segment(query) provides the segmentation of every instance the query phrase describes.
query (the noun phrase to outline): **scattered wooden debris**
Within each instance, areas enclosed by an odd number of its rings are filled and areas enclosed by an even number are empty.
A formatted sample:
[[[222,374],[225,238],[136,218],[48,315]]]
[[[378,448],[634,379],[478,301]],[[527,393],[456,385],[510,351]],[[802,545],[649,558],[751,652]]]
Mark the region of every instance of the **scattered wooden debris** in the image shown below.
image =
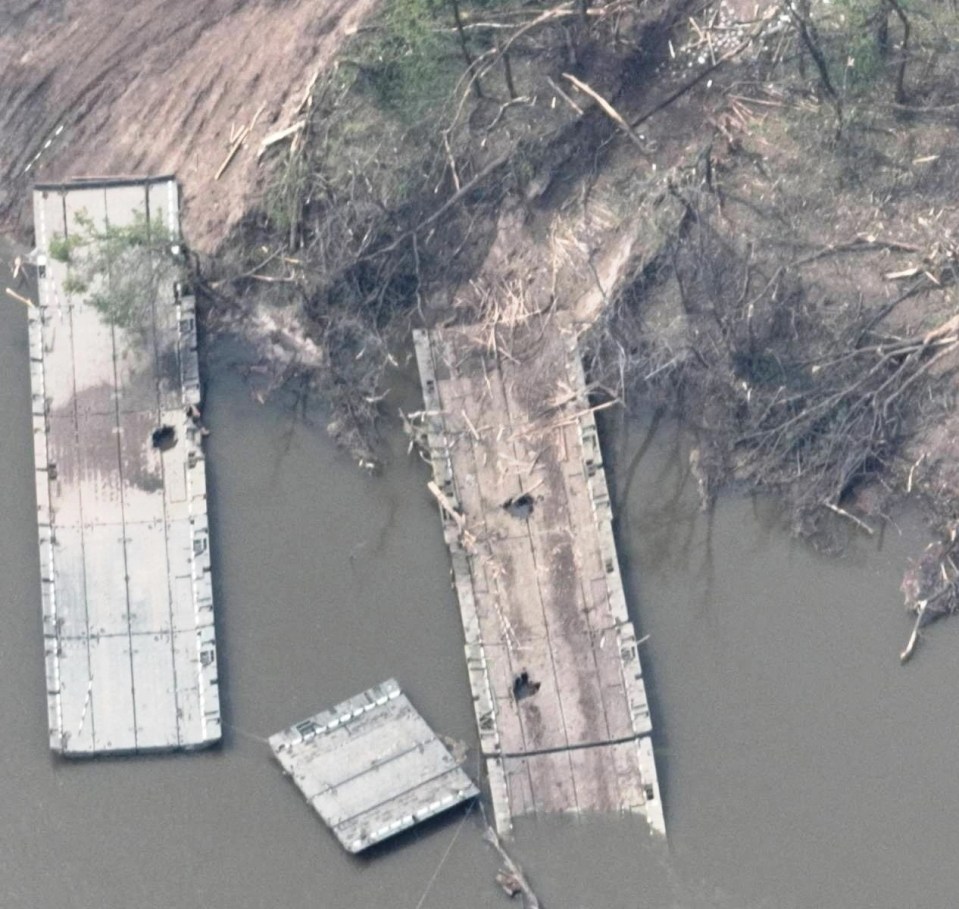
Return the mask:
[[[513,898],[522,892],[522,887],[516,876],[504,868],[498,871],[496,877],[497,882],[510,898]]]
[[[442,508],[456,523],[461,531],[465,531],[465,519],[445,493],[439,488],[435,482],[431,480],[427,484],[427,488],[436,499]]]
[[[926,453],[924,451],[917,460],[912,464],[908,476],[906,490],[907,494],[912,492],[915,472],[926,457]]]
[[[825,507],[832,511],[836,514],[849,520],[871,536],[874,534],[874,529],[867,524],[862,520],[848,511],[833,503],[825,502]]]
[[[252,280],[264,283],[295,283],[296,279],[293,275],[288,277],[270,276],[254,274],[247,276]]]
[[[590,86],[568,73],[562,73],[563,78],[570,82],[573,86],[593,99],[610,119],[619,126],[642,153],[646,154],[646,148],[636,132],[631,126],[613,106]]]
[[[950,344],[952,340],[950,336],[955,335],[959,330],[959,314],[957,314],[923,336],[923,345],[927,346],[935,342],[944,340]]]
[[[233,161],[240,148],[244,145],[247,138],[253,130],[266,104],[261,104],[249,125],[241,129],[234,139],[228,153],[215,174],[214,180],[218,181]]]
[[[917,611],[916,618],[910,637],[904,650],[901,652],[899,657],[902,664],[906,663],[912,656],[919,639],[920,629],[924,622],[928,605],[928,601],[924,601],[920,605]]]
[[[512,897],[522,893],[526,909],[540,909],[539,901],[518,864],[509,856],[502,844],[499,837],[491,826],[487,826],[484,837],[500,855],[505,867],[497,873],[496,879],[498,884]]]
[[[20,302],[29,307],[34,306],[34,303],[28,298],[18,293],[9,287],[5,287],[5,292],[12,298]]]
[[[917,267],[913,267],[893,272],[883,273],[884,280],[893,281],[917,276],[921,271],[921,269]]]
[[[579,116],[583,116],[584,112],[582,108],[551,78],[547,75],[546,80],[551,87],[557,92],[558,96],[562,98],[575,112]]]
[[[959,523],[951,528],[947,539],[929,546],[925,554],[905,573],[902,584],[907,609],[916,615],[911,634],[905,648],[900,654],[900,662],[905,663],[912,657],[921,637],[921,629],[939,618],[953,614],[959,609],[959,570],[953,556],[959,545]]]
[[[234,141],[227,154],[217,171],[213,180],[218,181],[223,174],[232,162],[235,156],[244,142],[248,133],[248,128],[244,127]]]
[[[306,127],[306,119],[304,118],[297,121],[290,126],[267,135],[261,142],[257,155],[258,162],[268,149],[274,145],[286,139],[293,137]]]

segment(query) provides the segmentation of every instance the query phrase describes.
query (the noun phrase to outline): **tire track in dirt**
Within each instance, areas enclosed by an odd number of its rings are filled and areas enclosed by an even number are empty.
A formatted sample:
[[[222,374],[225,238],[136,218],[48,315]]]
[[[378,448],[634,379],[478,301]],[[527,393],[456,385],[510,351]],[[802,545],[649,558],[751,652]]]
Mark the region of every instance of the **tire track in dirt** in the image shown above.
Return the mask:
[[[0,15],[0,227],[25,233],[30,226],[29,193],[33,182],[85,175],[176,172],[184,190],[184,228],[193,246],[211,251],[256,199],[262,175],[255,163],[255,152],[263,135],[288,123],[314,70],[328,64],[347,36],[375,5],[375,0],[330,0],[323,4],[299,0],[135,0],[121,9],[105,0],[68,0],[64,3],[42,4],[25,0]],[[231,128],[249,124],[260,105],[264,110],[246,144],[219,182],[213,178],[229,147]],[[64,128],[47,149],[43,146],[61,123]]]

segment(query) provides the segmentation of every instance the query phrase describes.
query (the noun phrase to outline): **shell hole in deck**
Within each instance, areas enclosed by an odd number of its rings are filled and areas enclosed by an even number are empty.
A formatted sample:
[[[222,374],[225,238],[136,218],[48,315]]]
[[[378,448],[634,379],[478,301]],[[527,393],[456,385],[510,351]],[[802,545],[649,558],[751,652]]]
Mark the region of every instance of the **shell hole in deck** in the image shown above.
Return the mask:
[[[524,493],[514,498],[511,498],[504,502],[502,507],[513,517],[524,520],[530,517],[534,508],[534,500],[532,495],[528,493]]]
[[[152,447],[160,451],[167,451],[173,448],[177,442],[177,433],[174,427],[167,425],[162,425],[153,431],[151,438]]]
[[[518,701],[532,696],[539,690],[541,683],[532,680],[528,672],[525,670],[514,677],[513,684],[513,693],[514,699]]]

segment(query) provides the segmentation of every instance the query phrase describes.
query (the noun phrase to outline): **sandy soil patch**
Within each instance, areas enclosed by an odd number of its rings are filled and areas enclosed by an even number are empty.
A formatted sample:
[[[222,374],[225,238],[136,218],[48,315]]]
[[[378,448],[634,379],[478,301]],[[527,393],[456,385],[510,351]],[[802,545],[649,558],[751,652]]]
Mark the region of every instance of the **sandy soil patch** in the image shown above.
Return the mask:
[[[374,5],[374,0],[328,0],[320,4],[299,0],[141,0],[119,5],[100,0],[13,0],[0,11],[0,226],[25,233],[29,226],[27,203],[32,182],[78,176],[176,172],[183,186],[185,208],[184,229],[194,246],[211,251],[254,199],[259,176],[255,158],[260,141],[269,132],[288,125],[314,71],[326,64],[345,38]],[[231,132],[250,124],[259,109],[263,109],[246,143],[219,181],[213,180],[231,145]]]

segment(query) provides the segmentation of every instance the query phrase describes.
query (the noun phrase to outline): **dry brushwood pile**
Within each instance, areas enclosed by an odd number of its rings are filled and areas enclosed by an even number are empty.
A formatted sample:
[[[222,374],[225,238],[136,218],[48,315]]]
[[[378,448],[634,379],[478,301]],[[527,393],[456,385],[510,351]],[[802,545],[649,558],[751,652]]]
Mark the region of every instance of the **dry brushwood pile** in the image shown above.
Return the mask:
[[[456,287],[471,285],[496,239],[503,208],[534,205],[564,166],[573,174],[616,134],[616,126],[583,92],[578,103],[558,83],[577,93],[566,73],[571,67],[617,92],[641,55],[640,44],[678,17],[682,5],[672,0],[641,5],[621,0],[589,4],[434,3],[429,0],[397,0],[386,4],[379,23],[361,31],[343,50],[336,65],[312,81],[293,122],[270,137],[262,152],[272,174],[259,208],[251,213],[208,269],[207,284],[218,303],[215,313],[242,330],[260,347],[270,389],[306,372],[333,406],[332,434],[364,464],[375,463],[376,424],[392,347],[408,337],[412,323],[463,317],[469,308],[455,305]]]
[[[607,364],[625,361],[627,380],[687,415],[695,427],[700,441],[699,468],[710,491],[733,479],[779,492],[791,502],[796,532],[816,535],[819,544],[833,549],[835,522],[823,523],[824,511],[840,514],[871,534],[870,526],[843,507],[862,483],[887,473],[900,448],[927,421],[937,421],[953,402],[950,378],[937,371],[959,349],[959,319],[953,317],[931,330],[908,334],[886,322],[897,306],[919,292],[924,276],[881,304],[834,301],[800,279],[801,258],[788,263],[776,248],[775,255],[729,237],[714,194],[694,186],[673,188],[687,212],[672,244],[644,268],[638,280],[623,290],[593,338],[594,373]],[[819,251],[814,259],[878,251],[884,243],[860,237],[848,245]]]
[[[218,314],[259,344],[269,387],[303,374],[333,402],[332,432],[362,461],[372,464],[387,373],[415,324],[484,323],[494,344],[518,325],[552,320],[579,335],[596,393],[630,404],[651,399],[670,406],[698,435],[696,472],[705,504],[727,483],[774,491],[790,505],[794,529],[827,550],[838,551],[849,533],[873,533],[894,499],[908,493],[924,502],[933,525],[947,538],[959,507],[959,419],[954,408],[959,339],[955,293],[959,244],[953,189],[959,174],[959,13],[924,0],[908,7],[891,0],[838,0],[834,3],[626,2],[525,3],[385,0],[379,18],[342,48],[336,66],[317,75],[289,123],[280,123],[260,150],[270,178],[260,203],[231,238],[209,278]],[[952,608],[953,595],[921,589],[907,605],[923,620]],[[956,575],[943,552],[938,575],[951,590]]]

